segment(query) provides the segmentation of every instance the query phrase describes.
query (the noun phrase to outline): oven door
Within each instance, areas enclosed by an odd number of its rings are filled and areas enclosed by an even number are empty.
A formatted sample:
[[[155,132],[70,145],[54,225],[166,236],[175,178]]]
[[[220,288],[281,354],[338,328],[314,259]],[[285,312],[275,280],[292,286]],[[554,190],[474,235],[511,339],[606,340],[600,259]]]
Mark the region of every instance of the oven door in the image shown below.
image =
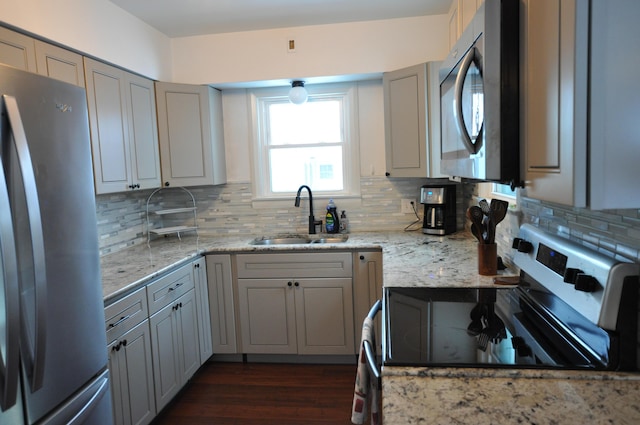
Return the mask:
[[[441,149],[441,166],[444,173],[448,175],[471,178],[484,179],[486,175],[485,164],[482,160],[483,155],[484,135],[483,126],[485,117],[484,104],[484,90],[482,65],[483,49],[483,35],[481,34],[466,52],[462,58],[441,82],[441,118],[442,122]]]

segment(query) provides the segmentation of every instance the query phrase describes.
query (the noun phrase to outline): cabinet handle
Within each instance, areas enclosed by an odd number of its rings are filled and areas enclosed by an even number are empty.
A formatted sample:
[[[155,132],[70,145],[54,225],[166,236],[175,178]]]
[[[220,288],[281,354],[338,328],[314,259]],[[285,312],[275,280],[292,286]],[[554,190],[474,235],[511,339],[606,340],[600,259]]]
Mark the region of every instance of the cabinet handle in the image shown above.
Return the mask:
[[[122,346],[126,347],[127,343],[127,340],[126,339],[122,341]]]
[[[128,315],[120,318],[117,322],[110,324],[109,324],[108,328],[110,329],[115,327],[119,325],[123,322],[130,318],[130,315]]]

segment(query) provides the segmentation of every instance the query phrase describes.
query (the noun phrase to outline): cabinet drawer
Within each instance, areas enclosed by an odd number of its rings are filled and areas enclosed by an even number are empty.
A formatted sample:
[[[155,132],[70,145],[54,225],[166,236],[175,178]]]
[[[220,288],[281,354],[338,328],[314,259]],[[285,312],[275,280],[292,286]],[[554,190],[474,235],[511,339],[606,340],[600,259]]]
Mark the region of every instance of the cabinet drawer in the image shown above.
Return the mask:
[[[192,264],[190,263],[175,270],[151,283],[146,286],[149,309],[149,315],[152,315],[171,303],[194,287],[193,271]]]
[[[272,278],[335,277],[352,277],[352,254],[347,252],[332,252],[326,253],[289,253],[285,254],[277,253],[249,254],[241,254],[237,255],[238,278]]]
[[[145,288],[141,288],[133,293],[109,305],[105,309],[105,324],[106,328],[107,342],[110,343],[120,337],[125,333],[143,321],[148,318],[148,312],[147,297]]]

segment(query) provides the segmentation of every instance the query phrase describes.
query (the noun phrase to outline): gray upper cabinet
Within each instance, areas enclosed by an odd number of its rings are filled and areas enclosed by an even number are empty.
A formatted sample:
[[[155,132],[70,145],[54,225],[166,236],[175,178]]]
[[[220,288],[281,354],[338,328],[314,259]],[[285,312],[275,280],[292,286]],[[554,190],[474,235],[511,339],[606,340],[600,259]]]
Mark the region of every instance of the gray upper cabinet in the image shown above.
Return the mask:
[[[385,73],[383,77],[385,128],[386,168],[386,175],[390,177],[443,177],[440,172],[440,127],[438,73],[439,63],[432,62],[418,65],[403,69]]]
[[[637,184],[640,179],[640,152],[638,148],[636,119],[632,111],[637,110],[637,94],[640,90],[640,81],[636,75],[640,65],[640,56],[633,54],[640,39],[640,28],[634,18],[640,15],[640,2],[629,0],[611,2],[604,0],[583,1],[567,0],[522,0],[522,78],[524,95],[522,99],[522,132],[525,149],[526,196],[538,199],[597,210],[640,207]]]
[[[20,69],[32,72],[36,72],[36,62],[34,41],[32,38],[0,26],[0,63],[2,63]]]
[[[120,192],[136,189],[146,189],[159,187],[160,181],[159,163],[153,82],[126,72],[120,69],[85,57],[85,69],[94,169],[94,177],[97,194]]]
[[[188,186],[226,184],[226,170],[223,133],[221,93],[216,89],[206,86],[157,82],[156,91],[158,114],[158,126],[160,143],[162,178],[164,186]]]
[[[63,48],[46,43],[39,40],[35,40],[35,49],[37,68],[37,73],[43,75],[85,88],[85,81],[83,59],[81,55]]]

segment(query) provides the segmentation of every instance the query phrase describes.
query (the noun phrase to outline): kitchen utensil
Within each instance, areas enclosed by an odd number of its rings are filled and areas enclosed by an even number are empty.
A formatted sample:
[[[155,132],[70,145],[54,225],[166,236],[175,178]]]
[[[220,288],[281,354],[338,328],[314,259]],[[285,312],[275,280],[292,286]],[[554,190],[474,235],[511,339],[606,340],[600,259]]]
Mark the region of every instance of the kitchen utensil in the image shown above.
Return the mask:
[[[483,228],[483,221],[484,215],[480,207],[476,206],[470,206],[467,211],[467,216],[474,225],[478,228],[481,232]],[[484,240],[481,236],[479,239],[480,243],[484,243]]]
[[[471,231],[473,235],[477,238],[480,243],[484,243],[482,231],[481,229],[477,227],[475,223],[472,223],[471,226]]]
[[[476,336],[480,334],[483,329],[482,316],[483,316],[484,304],[478,302],[473,308],[470,313],[471,323],[468,325],[467,332],[470,336]]]
[[[478,204],[482,211],[485,215],[488,215],[490,210],[490,206],[486,199],[481,199]]]
[[[506,201],[499,200],[494,198],[489,206],[488,219],[485,226],[487,235],[485,239],[487,243],[495,243],[495,236],[496,226],[503,220],[506,215],[508,204]]]

